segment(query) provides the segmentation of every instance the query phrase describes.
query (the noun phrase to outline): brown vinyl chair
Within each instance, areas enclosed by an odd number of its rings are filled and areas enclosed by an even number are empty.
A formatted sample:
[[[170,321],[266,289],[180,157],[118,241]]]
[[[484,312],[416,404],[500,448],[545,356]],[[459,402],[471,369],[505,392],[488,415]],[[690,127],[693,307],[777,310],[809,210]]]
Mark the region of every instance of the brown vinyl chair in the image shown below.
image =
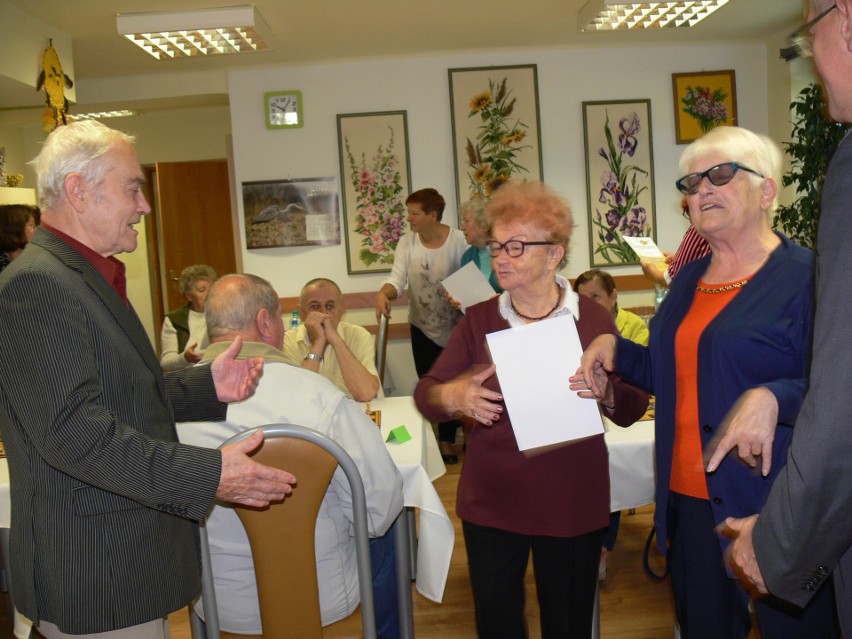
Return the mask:
[[[365,492],[362,480],[353,460],[341,446],[323,434],[309,428],[287,424],[273,424],[261,427],[266,440],[253,457],[258,462],[290,471],[298,479],[292,493],[283,501],[262,509],[236,506],[235,510],[247,532],[253,556],[264,639],[375,639],[376,633]],[[361,602],[360,609],[345,619],[325,627],[321,623],[314,540],[317,514],[332,477],[339,464],[350,483],[353,506],[356,552]],[[251,635],[220,633],[215,599],[214,582],[206,530],[202,522],[201,528],[203,623],[193,614],[193,635],[200,638],[201,622],[205,625],[206,639],[217,639],[221,636],[245,639]],[[222,446],[242,440],[257,429],[251,429],[230,438]]]

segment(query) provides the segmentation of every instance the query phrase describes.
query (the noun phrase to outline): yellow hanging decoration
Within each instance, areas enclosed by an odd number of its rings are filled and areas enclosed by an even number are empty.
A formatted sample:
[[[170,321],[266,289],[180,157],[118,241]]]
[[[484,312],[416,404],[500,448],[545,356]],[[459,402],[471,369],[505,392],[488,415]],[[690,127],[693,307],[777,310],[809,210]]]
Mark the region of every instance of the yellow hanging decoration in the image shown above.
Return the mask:
[[[56,128],[67,123],[66,116],[68,109],[68,101],[64,93],[64,89],[73,87],[73,82],[63,71],[57,52],[53,47],[51,38],[48,46],[43,52],[41,68],[38,79],[36,90],[44,89],[47,105],[43,115],[43,128],[45,132],[49,133]]]

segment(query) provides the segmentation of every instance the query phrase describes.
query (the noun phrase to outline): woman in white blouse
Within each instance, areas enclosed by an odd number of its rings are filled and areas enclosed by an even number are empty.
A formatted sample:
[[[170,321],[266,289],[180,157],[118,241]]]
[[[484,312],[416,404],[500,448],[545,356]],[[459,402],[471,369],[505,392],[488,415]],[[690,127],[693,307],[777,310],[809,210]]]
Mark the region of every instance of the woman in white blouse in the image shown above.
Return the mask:
[[[216,279],[216,272],[209,266],[201,264],[186,267],[181,273],[179,281],[179,290],[189,303],[169,313],[164,320],[161,336],[161,368],[165,371],[179,370],[199,362],[209,343],[204,308],[208,289]]]
[[[454,327],[461,315],[453,308],[440,281],[460,268],[462,255],[467,248],[464,233],[441,222],[446,200],[435,189],[427,188],[412,193],[406,200],[411,231],[402,236],[397,246],[391,274],[383,283],[376,299],[376,316],[384,315],[390,319],[392,301],[408,289],[412,352],[418,378],[426,374],[445,346]],[[458,457],[452,447],[459,422],[451,421],[439,425],[439,444],[444,463],[458,463]]]

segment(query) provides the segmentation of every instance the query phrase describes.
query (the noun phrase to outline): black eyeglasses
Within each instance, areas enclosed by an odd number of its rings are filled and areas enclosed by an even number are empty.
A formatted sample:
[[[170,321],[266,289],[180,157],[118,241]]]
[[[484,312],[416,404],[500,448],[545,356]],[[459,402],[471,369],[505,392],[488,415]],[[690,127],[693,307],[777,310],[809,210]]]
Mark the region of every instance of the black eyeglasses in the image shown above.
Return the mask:
[[[676,188],[683,193],[687,195],[691,195],[697,193],[701,183],[705,176],[713,186],[722,186],[729,183],[740,169],[751,173],[762,178],[766,177],[752,169],[735,162],[726,162],[714,166],[702,172],[687,174],[676,181]]]
[[[809,32],[813,26],[832,11],[838,5],[834,4],[788,36],[790,46],[782,51],[782,56],[785,60],[789,61],[798,57],[807,58],[812,56],[813,52],[813,34]]]
[[[547,245],[553,245],[553,243],[548,241],[532,241],[528,242],[517,240],[510,240],[505,243],[501,243],[495,240],[489,240],[485,246],[486,250],[491,257],[497,257],[502,249],[504,250],[509,257],[516,258],[524,254],[526,246]]]

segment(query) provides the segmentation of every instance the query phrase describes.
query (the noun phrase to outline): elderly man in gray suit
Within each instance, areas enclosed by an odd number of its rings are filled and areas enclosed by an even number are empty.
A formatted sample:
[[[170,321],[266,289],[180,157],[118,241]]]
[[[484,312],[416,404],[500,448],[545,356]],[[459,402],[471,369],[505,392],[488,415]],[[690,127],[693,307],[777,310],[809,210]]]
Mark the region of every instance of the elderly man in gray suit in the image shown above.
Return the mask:
[[[849,279],[852,268],[852,250],[848,247],[852,231],[852,137],[846,135],[831,161],[823,189],[817,249],[817,298],[812,364],[808,391],[798,419],[786,466],[779,473],[760,516],[726,521],[729,535],[736,537],[729,558],[761,593],[770,592],[803,608],[828,577],[832,575],[843,636],[852,638],[852,344],[849,329],[852,295]],[[852,0],[810,0],[807,24],[797,33],[803,52],[812,54],[827,97],[830,115],[837,121],[852,123]]]
[[[63,125],[47,138],[35,163],[43,222],[23,254],[0,277],[0,423],[11,475],[12,505],[11,557],[15,607],[36,622],[39,632],[49,639],[102,632],[104,637],[164,637],[166,615],[188,604],[200,591],[196,520],[202,519],[215,498],[259,507],[289,495],[294,476],[256,463],[246,456],[262,442],[262,435],[222,451],[177,444],[174,420],[223,420],[228,402],[252,395],[264,365],[258,359],[236,360],[239,342],[209,365],[162,376],[157,358],[127,297],[123,265],[112,256],[136,249],[138,232],[132,227],[151,211],[141,190],[144,177],[130,137],[93,121]]]

